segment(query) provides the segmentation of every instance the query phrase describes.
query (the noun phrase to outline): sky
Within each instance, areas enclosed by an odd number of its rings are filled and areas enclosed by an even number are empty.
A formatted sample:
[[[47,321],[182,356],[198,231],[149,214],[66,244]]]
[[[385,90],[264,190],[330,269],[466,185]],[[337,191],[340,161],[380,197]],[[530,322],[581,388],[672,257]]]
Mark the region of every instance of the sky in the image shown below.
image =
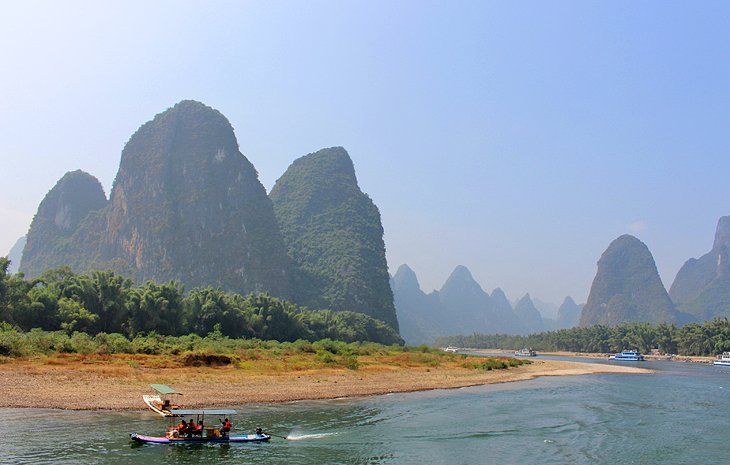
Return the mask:
[[[710,251],[718,217],[730,214],[730,2],[616,1],[275,1],[4,1],[0,21],[0,182],[0,253],[6,253],[27,230],[41,199],[65,172],[81,168],[99,178],[108,196],[125,143],[142,124],[181,100],[195,99],[221,111],[233,125],[242,153],[254,164],[267,191],[295,158],[328,146],[345,146],[353,160],[360,186],[379,207],[385,232],[386,256],[392,274],[404,262],[414,269],[425,292],[440,288],[456,265],[465,265],[487,292],[500,286],[511,300],[526,294],[558,305],[568,294],[578,302],[586,301],[600,256],[614,238],[629,232],[648,245],[667,289],[684,261]]]

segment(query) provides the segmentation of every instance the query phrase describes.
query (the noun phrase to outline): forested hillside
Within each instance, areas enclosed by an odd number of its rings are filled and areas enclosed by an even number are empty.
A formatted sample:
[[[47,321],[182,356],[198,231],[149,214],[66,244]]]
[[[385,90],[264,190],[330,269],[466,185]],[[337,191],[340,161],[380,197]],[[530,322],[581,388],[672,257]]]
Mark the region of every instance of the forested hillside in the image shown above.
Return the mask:
[[[341,147],[332,147],[298,158],[277,181],[270,194],[289,256],[299,268],[298,283],[295,287],[295,294],[301,302],[312,306],[361,312],[386,322],[397,330],[398,324],[389,281],[380,212],[373,202],[358,186],[353,163],[345,149]]]

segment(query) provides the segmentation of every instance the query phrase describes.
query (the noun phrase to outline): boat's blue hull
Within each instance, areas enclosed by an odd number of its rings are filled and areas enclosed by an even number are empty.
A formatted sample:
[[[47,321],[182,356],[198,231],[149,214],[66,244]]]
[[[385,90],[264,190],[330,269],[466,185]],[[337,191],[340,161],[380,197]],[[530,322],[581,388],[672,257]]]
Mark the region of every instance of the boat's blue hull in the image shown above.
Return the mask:
[[[130,436],[132,440],[143,443],[166,444],[185,444],[208,443],[231,443],[254,442],[259,442],[268,441],[271,437],[270,435],[262,434],[251,434],[239,436],[219,437],[175,438],[159,437],[149,436],[133,433]]]

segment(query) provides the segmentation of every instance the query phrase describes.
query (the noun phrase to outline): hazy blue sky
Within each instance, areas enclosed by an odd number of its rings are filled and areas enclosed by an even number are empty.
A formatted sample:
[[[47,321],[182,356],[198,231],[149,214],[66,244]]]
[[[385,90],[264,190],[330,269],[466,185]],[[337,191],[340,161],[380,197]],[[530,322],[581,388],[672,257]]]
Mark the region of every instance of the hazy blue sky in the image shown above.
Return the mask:
[[[630,232],[649,245],[667,288],[684,261],[709,251],[718,217],[730,214],[730,2],[606,1],[268,1],[252,2],[72,1],[4,2],[0,22],[0,161],[3,190],[0,200],[0,253],[4,253],[25,233],[42,197],[66,171],[82,168],[100,179],[108,195],[124,144],[139,126],[181,99],[197,99],[223,112],[235,128],[241,150],[254,164],[268,190],[295,158],[324,147],[343,145],[353,158],[361,187],[381,208],[390,271],[406,262],[415,270],[425,291],[439,287],[457,264],[466,265],[486,290],[501,286],[512,300],[526,293],[558,304],[566,294],[585,301],[601,254],[615,237]]]

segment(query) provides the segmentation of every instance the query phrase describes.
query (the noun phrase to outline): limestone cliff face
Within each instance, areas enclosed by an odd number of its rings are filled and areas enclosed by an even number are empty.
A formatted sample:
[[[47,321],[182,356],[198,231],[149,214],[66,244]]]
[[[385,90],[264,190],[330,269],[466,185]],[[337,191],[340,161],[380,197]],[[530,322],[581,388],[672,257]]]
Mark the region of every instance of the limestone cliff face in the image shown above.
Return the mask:
[[[631,235],[623,235],[612,242],[600,258],[596,275],[594,279],[588,299],[581,314],[580,326],[588,326],[598,324],[612,325],[633,321],[657,323],[662,322],[674,323],[678,321],[678,315],[661,281],[652,255],[644,243]]]
[[[286,296],[288,280],[286,258],[271,204],[253,166],[240,151],[231,125],[221,113],[196,101],[183,101],[143,125],[130,139],[123,150],[119,170],[112,190],[106,218],[106,236],[101,247],[102,260],[120,259],[129,264],[136,280],[177,280],[190,287],[212,285],[239,292],[268,291],[280,296]]]
[[[36,276],[47,269],[60,266],[86,263],[94,253],[94,244],[89,244],[88,252],[79,254],[83,240],[79,237],[80,231],[88,228],[87,224],[91,223],[90,215],[103,209],[107,202],[102,186],[96,178],[85,172],[79,170],[66,173],[48,193],[42,201],[31,224],[23,251],[20,270],[30,277]]]
[[[297,300],[312,306],[361,312],[386,322],[397,330],[398,326],[388,275],[382,226],[379,211],[370,198],[360,190],[349,154],[341,147],[332,147],[298,158],[277,181],[270,194],[288,253],[299,269],[296,279]],[[311,289],[321,290],[315,296]]]
[[[705,320],[717,317],[730,317],[730,216],[720,217],[717,226],[713,248],[699,259],[690,259],[681,267],[668,293],[679,309],[692,315],[698,319]]]

